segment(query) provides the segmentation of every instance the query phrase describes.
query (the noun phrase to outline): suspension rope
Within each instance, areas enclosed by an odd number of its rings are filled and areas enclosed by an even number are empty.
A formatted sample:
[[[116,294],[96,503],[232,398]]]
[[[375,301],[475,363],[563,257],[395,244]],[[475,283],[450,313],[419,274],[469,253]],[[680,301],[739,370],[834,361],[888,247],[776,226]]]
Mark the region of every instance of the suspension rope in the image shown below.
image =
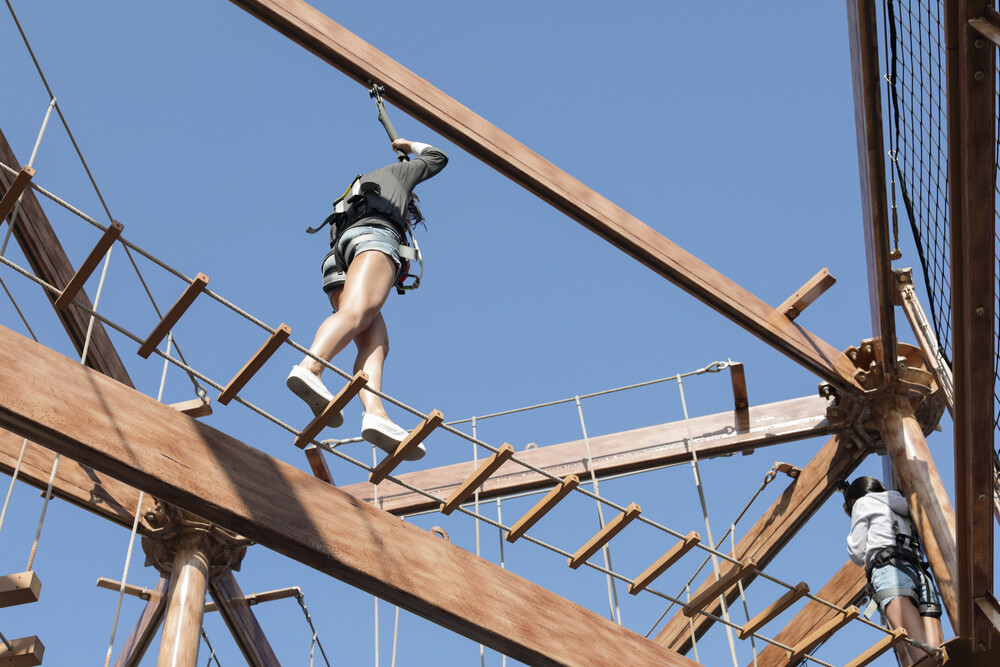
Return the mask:
[[[53,107],[56,101],[54,97],[52,97],[44,116],[42,125],[29,160],[28,166],[32,167],[46,129],[51,113]],[[2,244],[0,247],[0,255],[4,255],[11,235],[18,218],[23,198],[23,193],[18,198],[11,214],[9,225]]]
[[[2,278],[0,278],[0,284],[17,312],[32,338],[37,342],[38,339],[20,308]]]
[[[74,305],[89,313],[110,327],[141,345],[142,340],[133,333],[90,308],[74,301]],[[299,431],[237,395],[236,401],[294,435],[299,435]],[[166,355],[157,348],[156,353],[217,390],[224,389],[221,385],[182,362]],[[58,289],[4,257],[0,257],[0,262],[53,293],[59,293]],[[369,472],[373,472],[375,468],[355,459],[327,443],[313,442],[318,446],[333,455]],[[438,503],[442,500],[429,492],[409,484],[389,474],[386,479]],[[625,511],[624,507],[612,501],[600,497],[578,486],[577,491],[621,512]],[[558,477],[531,464],[511,456],[511,460],[535,472],[555,481],[559,481]],[[640,515],[637,520],[679,538],[682,534]],[[506,531],[510,529],[460,506],[459,511]],[[736,559],[716,549],[698,545],[705,551],[733,563],[740,563]],[[758,569],[755,573],[790,590],[794,587]],[[569,557],[569,553],[542,543],[528,534],[522,538]],[[810,599],[839,612],[845,611],[840,607],[810,595]],[[941,654],[938,650],[923,645],[913,640],[907,641],[928,653]],[[859,617],[861,622],[888,634],[893,631]],[[446,430],[472,442],[472,437],[451,427],[442,427]],[[680,603],[676,598],[647,588],[651,592],[671,602]],[[474,441],[490,451],[497,452],[497,448],[484,442]],[[726,621],[705,612],[699,612],[717,621],[736,627]],[[789,649],[757,634],[760,639],[779,646],[784,650]],[[606,573],[604,568],[587,562],[587,566]],[[612,574],[617,578],[628,583],[634,583],[621,575]]]
[[[480,524],[477,520],[475,523],[475,532],[476,556],[481,558],[480,537]],[[478,470],[478,446],[472,443],[473,457],[473,470]],[[481,641],[479,644],[479,654],[481,667],[485,667],[485,649],[484,645]],[[477,423],[476,416],[471,419],[472,436],[474,440],[478,440]],[[474,491],[474,512],[479,515],[479,486]]]
[[[110,663],[113,650],[114,642],[127,580],[134,544],[141,513],[144,496],[144,492],[140,491],[127,551],[114,617],[113,623],[105,660],[104,666],[107,667]]]
[[[743,582],[740,578],[737,582],[739,593],[747,622],[751,620]],[[735,533],[735,521],[730,528],[730,539],[732,552],[735,554],[736,550]],[[756,667],[757,663],[757,650],[754,636],[750,638],[751,645],[753,656],[753,665]]]
[[[330,662],[326,655],[322,645],[319,639],[317,631],[314,625],[305,603],[304,596],[300,591],[296,598],[296,599],[312,632],[312,642],[319,647],[322,656],[327,666],[330,667]],[[310,665],[312,665],[312,651],[310,657]]]
[[[207,663],[206,662],[206,667],[210,666],[213,659],[215,660],[217,667],[221,667],[215,651],[210,643],[207,635],[203,627],[201,629],[201,636],[204,641],[210,652]]]
[[[0,640],[5,646],[9,651],[13,651],[14,648],[11,642],[0,632]]]

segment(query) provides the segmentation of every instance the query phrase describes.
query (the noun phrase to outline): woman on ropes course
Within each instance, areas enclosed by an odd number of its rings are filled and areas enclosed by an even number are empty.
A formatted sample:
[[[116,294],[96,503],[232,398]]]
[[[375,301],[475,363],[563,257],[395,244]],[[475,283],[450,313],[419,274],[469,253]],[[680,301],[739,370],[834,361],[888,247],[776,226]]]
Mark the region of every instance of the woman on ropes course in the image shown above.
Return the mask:
[[[358,350],[353,371],[364,370],[368,376],[368,387],[381,392],[383,366],[388,350],[388,332],[380,311],[394,285],[399,293],[417,286],[403,286],[409,270],[409,258],[420,259],[406,243],[407,233],[423,219],[412,190],[417,184],[434,176],[446,166],[448,158],[442,151],[427,144],[397,138],[391,144],[402,160],[357,177],[342,197],[334,203],[334,212],[317,228],[308,230],[311,234],[329,223],[331,227],[331,249],[322,262],[323,288],[335,310],[318,328],[309,352],[329,362],[353,340]],[[391,453],[409,432],[390,421],[380,396],[362,389],[360,398],[364,408],[361,434],[364,439]],[[309,356],[292,368],[286,385],[318,415],[333,397],[320,379],[324,366]],[[421,458],[426,451],[422,444],[408,457],[412,460]],[[329,422],[335,428],[344,422],[341,414]],[[401,161],[410,154],[416,155],[413,160]]]
[[[844,508],[852,521],[847,547],[851,560],[859,565],[864,564],[872,598],[893,628],[903,627],[911,638],[931,646],[938,646],[944,641],[940,619],[942,609],[936,589],[924,558],[905,498],[897,490],[888,490],[875,478],[863,476],[858,478],[844,490]],[[906,649],[914,662],[924,655],[918,649],[906,644]]]

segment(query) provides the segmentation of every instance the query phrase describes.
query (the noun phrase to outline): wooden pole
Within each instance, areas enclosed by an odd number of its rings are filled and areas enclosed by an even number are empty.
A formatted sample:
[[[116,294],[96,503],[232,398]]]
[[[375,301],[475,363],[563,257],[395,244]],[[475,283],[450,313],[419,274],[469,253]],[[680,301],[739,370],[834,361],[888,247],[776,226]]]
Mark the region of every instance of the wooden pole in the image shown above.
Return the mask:
[[[958,622],[957,559],[954,511],[923,434],[907,397],[889,394],[875,400],[873,413],[920,537],[940,591],[944,606],[955,630]]]
[[[184,534],[180,537],[170,579],[166,614],[157,667],[196,667],[208,580],[209,562],[205,547],[204,533],[193,531]]]

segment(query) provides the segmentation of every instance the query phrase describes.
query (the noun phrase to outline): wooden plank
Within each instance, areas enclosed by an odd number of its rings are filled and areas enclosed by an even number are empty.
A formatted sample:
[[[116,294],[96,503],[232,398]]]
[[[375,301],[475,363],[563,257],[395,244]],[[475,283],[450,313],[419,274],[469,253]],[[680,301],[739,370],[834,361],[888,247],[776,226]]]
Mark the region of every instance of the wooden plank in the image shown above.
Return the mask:
[[[165,614],[169,581],[168,577],[161,576],[157,585],[153,590],[143,589],[148,592],[147,602],[140,617],[132,630],[117,659],[114,667],[138,667],[149,646],[156,635]],[[98,585],[102,585],[99,579]],[[112,590],[118,590],[117,586]]]
[[[988,618],[994,629],[1000,631],[1000,605],[992,595],[989,594],[985,596],[974,599],[976,605],[984,615]]]
[[[334,479],[321,449],[314,445],[309,445],[304,449],[306,457],[314,476],[319,479],[327,483],[335,486]]]
[[[848,561],[815,596],[820,599],[843,608],[852,605],[858,604],[866,595],[865,589],[867,582],[863,568]],[[798,644],[818,626],[841,614],[837,611],[814,601],[809,601],[799,613],[773,639],[787,646],[794,646]],[[751,662],[748,666],[756,664],[757,667],[783,667],[788,664],[788,653],[769,643],[758,655],[755,663]]]
[[[282,323],[223,389],[217,399],[220,404],[227,405],[239,392],[290,336],[292,328]]]
[[[245,601],[247,605],[254,606],[261,603],[290,598],[302,598],[302,593],[300,587],[290,587],[279,589],[246,595],[241,599]],[[205,607],[205,613],[217,611],[218,609],[214,602],[208,602]]]
[[[24,165],[15,177],[12,183],[5,188],[5,192],[0,200],[0,223],[7,219],[36,172],[31,166]]]
[[[807,583],[801,582],[774,602],[743,625],[738,633],[739,639],[743,640],[755,633],[761,628],[810,592]]]
[[[691,665],[695,663],[506,570],[350,496],[199,421],[191,419],[141,394],[0,326],[0,425],[126,482],[146,489],[160,500],[236,532],[246,538],[481,643],[516,660],[537,665],[618,665],[623,654],[635,664]]]
[[[148,358],[152,352],[175,325],[198,296],[208,284],[209,278],[200,272],[187,287],[140,346],[137,353],[144,358]]]
[[[628,588],[628,594],[635,595],[643,590],[654,580],[692,549],[700,542],[700,536],[697,532],[691,531],[684,538],[662,556],[648,568],[635,578]]]
[[[513,525],[506,535],[506,541],[513,543],[518,539],[579,484],[579,478],[574,475],[567,475],[558,485],[554,487]]]
[[[710,601],[724,594],[738,583],[743,582],[750,576],[752,576],[757,568],[757,564],[753,558],[749,558],[745,562],[731,563],[726,571],[707,587],[701,590],[685,604],[681,612],[690,619],[699,614]]]
[[[991,503],[995,435],[993,406],[996,307],[995,296],[995,205],[996,85],[995,81],[996,51],[967,21],[986,16],[994,20],[993,3],[986,0],[959,0],[945,4],[947,69],[948,121],[949,218],[951,258],[952,338],[955,397],[954,428],[956,536],[958,617],[957,636],[971,640],[973,646],[990,648],[993,641],[992,624],[973,601],[993,590],[994,532]]]
[[[836,279],[829,273],[828,268],[824,267],[775,310],[789,320],[793,320],[826,291],[836,283]]]
[[[60,310],[65,310],[77,295],[112,245],[119,237],[123,229],[122,223],[113,221],[68,283],[54,303],[55,307]]]
[[[37,575],[33,570],[19,573],[0,576],[0,608],[19,605],[38,601],[40,595],[41,583]]]
[[[210,399],[206,397],[204,400],[199,398],[181,402],[170,404],[170,406],[179,412],[195,418],[208,416],[213,413],[211,406]]]
[[[641,513],[641,507],[632,502],[626,509],[602,528],[586,543],[577,550],[568,560],[569,567],[576,570],[595,553],[604,546],[619,533]]]
[[[765,568],[800,529],[836,490],[838,481],[848,476],[867,456],[869,449],[856,443],[847,436],[831,438],[819,451],[794,480],[737,544],[732,556],[742,561],[751,557],[755,559],[759,568]],[[682,653],[691,650],[692,636],[699,639],[712,625],[712,620],[702,615],[689,619],[679,612],[664,627],[656,637],[657,642]],[[720,616],[721,604],[715,599],[705,610]],[[695,595],[715,581],[712,574],[695,591]],[[725,597],[727,603],[735,602],[738,590],[731,590]],[[743,581],[745,589],[755,579],[752,575]]]
[[[1000,27],[992,16],[983,16],[968,19],[968,24],[978,32],[996,45],[1000,46]]]
[[[395,451],[382,459],[369,476],[369,482],[376,485],[383,480],[401,463],[406,459],[410,452],[414,449],[434,431],[443,421],[443,414],[435,409],[430,414],[400,442]]]
[[[883,378],[891,383],[896,376],[897,345],[894,308],[895,280],[891,270],[890,225],[888,212],[880,89],[882,82],[879,66],[876,3],[870,0],[847,0],[848,23],[863,220],[869,287],[869,299],[876,358],[883,371]]]
[[[729,367],[734,398],[734,412],[737,431],[747,431],[750,427],[749,402],[746,381],[744,365],[738,362],[729,363]]]
[[[37,636],[9,640],[12,647],[8,649],[6,645],[0,643],[0,667],[32,667],[43,664],[44,646]]]
[[[683,421],[631,430],[619,433],[591,437],[589,442],[594,473],[598,478],[690,461],[694,452],[700,460],[796,440],[831,434],[835,430],[826,417],[827,400],[817,395],[749,408],[750,428],[740,431],[734,411],[693,418],[689,422],[691,438]],[[517,451],[516,458],[556,476],[591,476],[584,440]],[[480,487],[480,499],[486,499],[551,487],[552,479],[509,461]],[[398,475],[399,479],[445,499],[475,471],[475,463],[467,462]],[[378,486],[378,506],[398,515],[437,509],[440,501],[434,501],[390,482]],[[348,493],[367,502],[375,502],[374,487],[366,482],[341,487]]]
[[[884,653],[906,639],[907,634],[904,628],[899,628],[894,630],[892,634],[887,635],[863,653],[853,660],[844,667],[863,667],[869,664]]]
[[[232,0],[234,3],[337,68],[368,89],[373,81],[385,86],[385,98],[403,111],[580,223],[835,386],[856,391],[858,387],[851,376],[855,369],[843,353],[801,327],[775,324],[768,320],[773,309],[766,303],[672,242],[508,135],[301,0]]]
[[[850,606],[842,613],[837,613],[836,617],[821,625],[797,645],[793,649],[790,658],[791,664],[799,661],[818,646],[830,638],[834,633],[859,616],[859,609],[855,606]]]
[[[33,192],[27,189],[22,199],[18,223],[14,226],[13,234],[33,272],[41,279],[58,288],[68,284],[75,272],[72,265]],[[133,385],[121,360],[110,340],[102,322],[94,320],[86,364],[129,386]],[[82,353],[91,317],[79,308],[71,308],[64,311],[56,310],[57,315],[77,351]],[[0,131],[0,161],[12,166],[19,163],[4,135]],[[0,187],[9,187],[12,179],[5,170],[0,170]],[[89,309],[93,305],[82,289],[76,299]],[[57,296],[45,290],[46,297],[53,304]]]
[[[502,465],[513,455],[514,449],[510,444],[505,443],[480,466],[474,474],[455,490],[441,506],[441,512],[446,515],[450,514],[478,488]]]
[[[357,372],[353,378],[343,387],[324,408],[300,433],[295,439],[294,444],[304,450],[327,426],[365,386],[368,381],[368,374],[362,370]]]
[[[280,664],[267,638],[250,608],[250,603],[239,587],[232,572],[213,580],[209,585],[209,593],[250,667],[279,667]]]

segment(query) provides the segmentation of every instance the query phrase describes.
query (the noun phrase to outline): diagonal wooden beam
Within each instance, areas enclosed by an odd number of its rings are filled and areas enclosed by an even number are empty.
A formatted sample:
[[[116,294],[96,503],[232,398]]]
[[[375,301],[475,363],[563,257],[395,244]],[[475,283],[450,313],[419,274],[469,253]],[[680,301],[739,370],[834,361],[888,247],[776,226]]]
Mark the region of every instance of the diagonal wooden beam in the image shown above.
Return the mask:
[[[399,519],[366,504],[321,481],[7,329],[0,326],[0,425],[137,487],[143,487],[163,501],[225,527],[267,547],[521,661],[535,665],[618,665],[623,654],[635,665],[692,665],[697,664],[545,589]]]
[[[368,88],[371,80],[386,87],[385,97],[405,112],[564,213],[829,382],[841,388],[858,388],[851,376],[855,369],[842,353],[795,323],[771,323],[772,307],[531,150],[301,0],[232,0],[233,2]]]
[[[823,504],[836,489],[838,481],[849,475],[863,460],[870,450],[849,437],[835,436],[829,440],[782,494],[736,545],[733,556],[742,561],[751,558],[755,559],[760,569],[766,567],[795,534]],[[683,654],[692,647],[692,634],[698,639],[711,627],[713,620],[700,615],[690,620],[679,611],[664,627],[656,637],[657,642]],[[721,603],[716,599],[704,609],[717,617],[721,612]],[[709,588],[715,581],[714,575],[706,578],[692,597]],[[740,595],[737,588],[728,592],[725,599],[728,605]],[[754,579],[752,575],[743,581],[745,589]]]
[[[149,646],[156,634],[163,619],[166,607],[169,577],[161,576],[157,586],[152,590],[142,613],[115,662],[115,667],[138,667]]]
[[[749,408],[749,428],[740,431],[737,412],[727,412],[694,418],[689,421],[691,441],[683,421],[589,438],[595,475],[601,477],[690,461],[693,452],[703,459],[785,442],[830,434],[834,429],[825,417],[828,400],[815,395]],[[560,477],[572,474],[582,477],[590,475],[583,440],[518,451],[516,458]],[[496,471],[479,490],[481,500],[504,496],[552,486],[551,479],[509,461]],[[398,479],[437,495],[443,501],[475,471],[475,463],[469,462],[398,475]],[[437,502],[390,482],[383,482],[378,487],[378,506],[394,514],[403,515],[437,508]],[[366,502],[374,502],[374,487],[366,482],[340,487],[346,492]]]
[[[865,589],[867,582],[863,568],[848,561],[815,596],[820,599],[843,608],[858,604],[866,594]],[[773,638],[788,647],[797,645],[817,627],[833,619],[840,612],[814,601],[809,601],[787,626]],[[757,667],[783,667],[789,664],[787,652],[769,644],[760,652],[755,663]]]
[[[250,603],[240,588],[231,571],[209,583],[209,593],[250,667],[279,667],[280,663],[275,655],[271,646],[250,607]]]
[[[876,21],[876,2],[872,0],[847,0],[849,36],[863,214],[865,245],[868,273],[870,306],[876,359],[881,365],[886,382],[892,382],[896,376],[895,362],[897,353],[894,305],[895,281],[891,267],[890,230],[886,196],[885,154],[883,140],[880,88],[882,82],[878,57],[878,35]]]

